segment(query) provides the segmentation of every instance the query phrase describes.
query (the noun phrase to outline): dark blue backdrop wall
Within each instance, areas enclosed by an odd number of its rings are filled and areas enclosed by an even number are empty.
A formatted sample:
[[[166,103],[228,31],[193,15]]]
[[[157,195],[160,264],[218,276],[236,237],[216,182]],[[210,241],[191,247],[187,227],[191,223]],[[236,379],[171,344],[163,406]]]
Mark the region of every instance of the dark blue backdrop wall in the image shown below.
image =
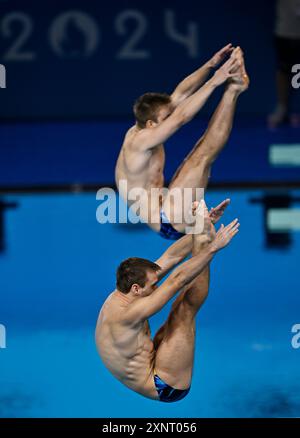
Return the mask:
[[[252,86],[240,105],[239,112],[247,114],[264,114],[269,111],[274,103],[274,70],[273,33],[275,9],[275,0],[253,0],[245,2],[239,0],[191,1],[172,0],[163,2],[155,0],[149,2],[135,1],[116,1],[109,2],[74,0],[48,1],[19,1],[1,0],[0,5],[0,62],[5,65],[7,72],[7,89],[1,91],[0,117],[5,118],[75,118],[79,117],[126,116],[130,115],[133,99],[146,91],[171,91],[178,81],[205,62],[211,54],[228,42],[239,45],[244,49]],[[205,108],[206,114],[216,105],[213,99]]]

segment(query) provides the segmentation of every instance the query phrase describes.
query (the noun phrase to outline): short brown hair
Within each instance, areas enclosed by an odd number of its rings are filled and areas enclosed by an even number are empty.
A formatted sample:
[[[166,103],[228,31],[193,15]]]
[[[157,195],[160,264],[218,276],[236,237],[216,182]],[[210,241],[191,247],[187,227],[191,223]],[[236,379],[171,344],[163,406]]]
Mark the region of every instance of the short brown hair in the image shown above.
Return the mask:
[[[144,128],[146,124],[147,120],[157,121],[157,113],[161,106],[167,105],[171,103],[171,98],[168,94],[164,93],[155,93],[149,92],[139,97],[135,102],[133,109],[136,120],[139,127]]]
[[[156,272],[161,269],[159,265],[148,260],[141,258],[128,258],[122,262],[119,266],[117,270],[117,289],[122,292],[126,294],[130,291],[131,286],[135,283],[144,288],[147,278],[147,271],[152,271]]]

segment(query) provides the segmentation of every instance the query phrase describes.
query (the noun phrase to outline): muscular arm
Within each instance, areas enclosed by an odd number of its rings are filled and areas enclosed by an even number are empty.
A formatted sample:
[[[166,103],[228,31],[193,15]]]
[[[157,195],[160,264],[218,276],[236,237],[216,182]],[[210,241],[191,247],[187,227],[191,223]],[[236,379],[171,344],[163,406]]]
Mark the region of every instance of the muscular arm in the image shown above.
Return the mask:
[[[192,252],[193,256],[197,254],[212,240],[211,233],[211,221],[213,224],[218,221],[223,214],[226,208],[230,204],[230,199],[226,199],[218,205],[210,210],[207,214],[209,218],[209,225],[208,230],[204,229],[205,234],[195,235],[190,234],[183,237],[171,245],[169,247],[156,262],[161,268],[159,275],[159,279],[163,278],[171,269],[181,262]]]
[[[124,316],[124,323],[131,324],[135,324],[145,320],[162,309],[167,302],[181,289],[197,277],[206,267],[212,259],[216,252],[225,247],[237,233],[239,225],[236,219],[227,226],[220,229],[212,243],[209,243],[201,252],[179,266],[174,270],[164,283],[160,286],[150,295],[142,297],[131,304]]]
[[[192,235],[186,235],[171,245],[162,255],[156,262],[161,268],[159,275],[159,279],[163,278],[170,270],[182,261],[191,253],[192,249]]]
[[[172,103],[175,107],[192,94],[203,84],[209,75],[212,69],[212,66],[210,62],[204,63],[204,65],[181,81],[175,89],[171,96]]]
[[[132,149],[140,151],[146,151],[155,147],[163,143],[185,124],[189,122],[204,105],[218,85],[213,77],[203,85],[200,90],[199,90],[190,97],[186,99],[173,111],[171,115],[154,128],[147,128],[143,129],[136,135],[132,144]]]
[[[142,298],[132,304],[130,308],[128,309],[124,318],[128,323],[137,323],[148,318],[159,311],[169,300],[187,284],[191,282],[194,278],[198,276],[212,259],[216,251],[215,247],[211,244],[206,247],[204,251],[185,262],[174,270],[164,283],[155,290],[151,295]]]
[[[210,73],[211,73],[212,69],[216,67],[222,62],[226,55],[230,53],[233,49],[230,43],[220,50],[208,61],[204,65],[188,76],[178,84],[171,96],[172,102],[175,107],[192,94],[204,83]]]
[[[146,128],[141,130],[135,137],[131,145],[132,150],[146,151],[164,142],[182,126],[190,121],[204,105],[215,89],[222,84],[228,79],[235,75],[231,73],[237,63],[236,58],[230,58],[215,74],[210,80],[209,80],[196,92],[179,104],[172,114],[154,128]]]

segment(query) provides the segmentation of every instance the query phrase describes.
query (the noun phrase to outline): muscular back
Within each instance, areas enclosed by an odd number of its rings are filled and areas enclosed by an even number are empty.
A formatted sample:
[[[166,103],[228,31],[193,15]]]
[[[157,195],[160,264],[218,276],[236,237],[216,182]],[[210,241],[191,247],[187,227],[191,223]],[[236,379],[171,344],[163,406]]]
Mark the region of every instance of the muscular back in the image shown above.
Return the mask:
[[[141,132],[134,126],[129,129],[126,135],[117,161],[116,172],[116,182],[119,189],[119,181],[123,179],[127,180],[128,185],[128,189],[139,187],[148,190],[154,187],[162,188],[164,183],[163,171],[165,159],[164,146],[160,144],[150,149],[146,149],[133,146],[137,135]]]
[[[98,350],[103,362],[113,375],[124,384],[135,391],[152,398],[157,398],[157,394],[154,388],[153,381],[153,370],[154,350],[149,327],[148,321],[145,321],[135,326],[130,326],[124,322],[124,316],[127,310],[130,305],[123,300],[120,292],[113,292],[104,303],[99,315],[96,330],[96,342]]]

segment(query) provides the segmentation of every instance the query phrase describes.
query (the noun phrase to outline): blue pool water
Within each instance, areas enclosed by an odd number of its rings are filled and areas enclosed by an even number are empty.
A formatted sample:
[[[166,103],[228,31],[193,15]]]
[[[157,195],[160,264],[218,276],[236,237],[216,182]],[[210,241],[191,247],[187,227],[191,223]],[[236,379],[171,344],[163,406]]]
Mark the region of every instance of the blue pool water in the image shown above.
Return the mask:
[[[241,232],[227,249],[218,254],[212,265],[210,296],[198,316],[197,325],[198,334],[193,383],[190,394],[183,400],[174,404],[163,404],[146,399],[130,391],[113,378],[101,363],[94,346],[94,328],[100,306],[114,287],[115,270],[121,260],[130,256],[138,256],[155,260],[170,244],[143,225],[99,225],[94,214],[98,205],[94,194],[7,195],[4,200],[18,203],[17,209],[8,210],[5,215],[5,231],[6,251],[0,255],[0,323],[7,327],[7,349],[0,349],[0,417],[289,417],[300,416],[300,350],[291,347],[291,327],[300,321],[299,264],[300,236],[296,232],[292,235],[293,243],[288,250],[269,250],[264,247],[263,213],[261,205],[251,203],[249,199],[263,196],[261,191],[227,192],[209,192],[207,199],[210,207],[230,195],[232,202],[224,222],[240,217]],[[152,332],[156,330],[168,315],[169,306],[151,320]],[[299,197],[299,191],[291,194]]]

